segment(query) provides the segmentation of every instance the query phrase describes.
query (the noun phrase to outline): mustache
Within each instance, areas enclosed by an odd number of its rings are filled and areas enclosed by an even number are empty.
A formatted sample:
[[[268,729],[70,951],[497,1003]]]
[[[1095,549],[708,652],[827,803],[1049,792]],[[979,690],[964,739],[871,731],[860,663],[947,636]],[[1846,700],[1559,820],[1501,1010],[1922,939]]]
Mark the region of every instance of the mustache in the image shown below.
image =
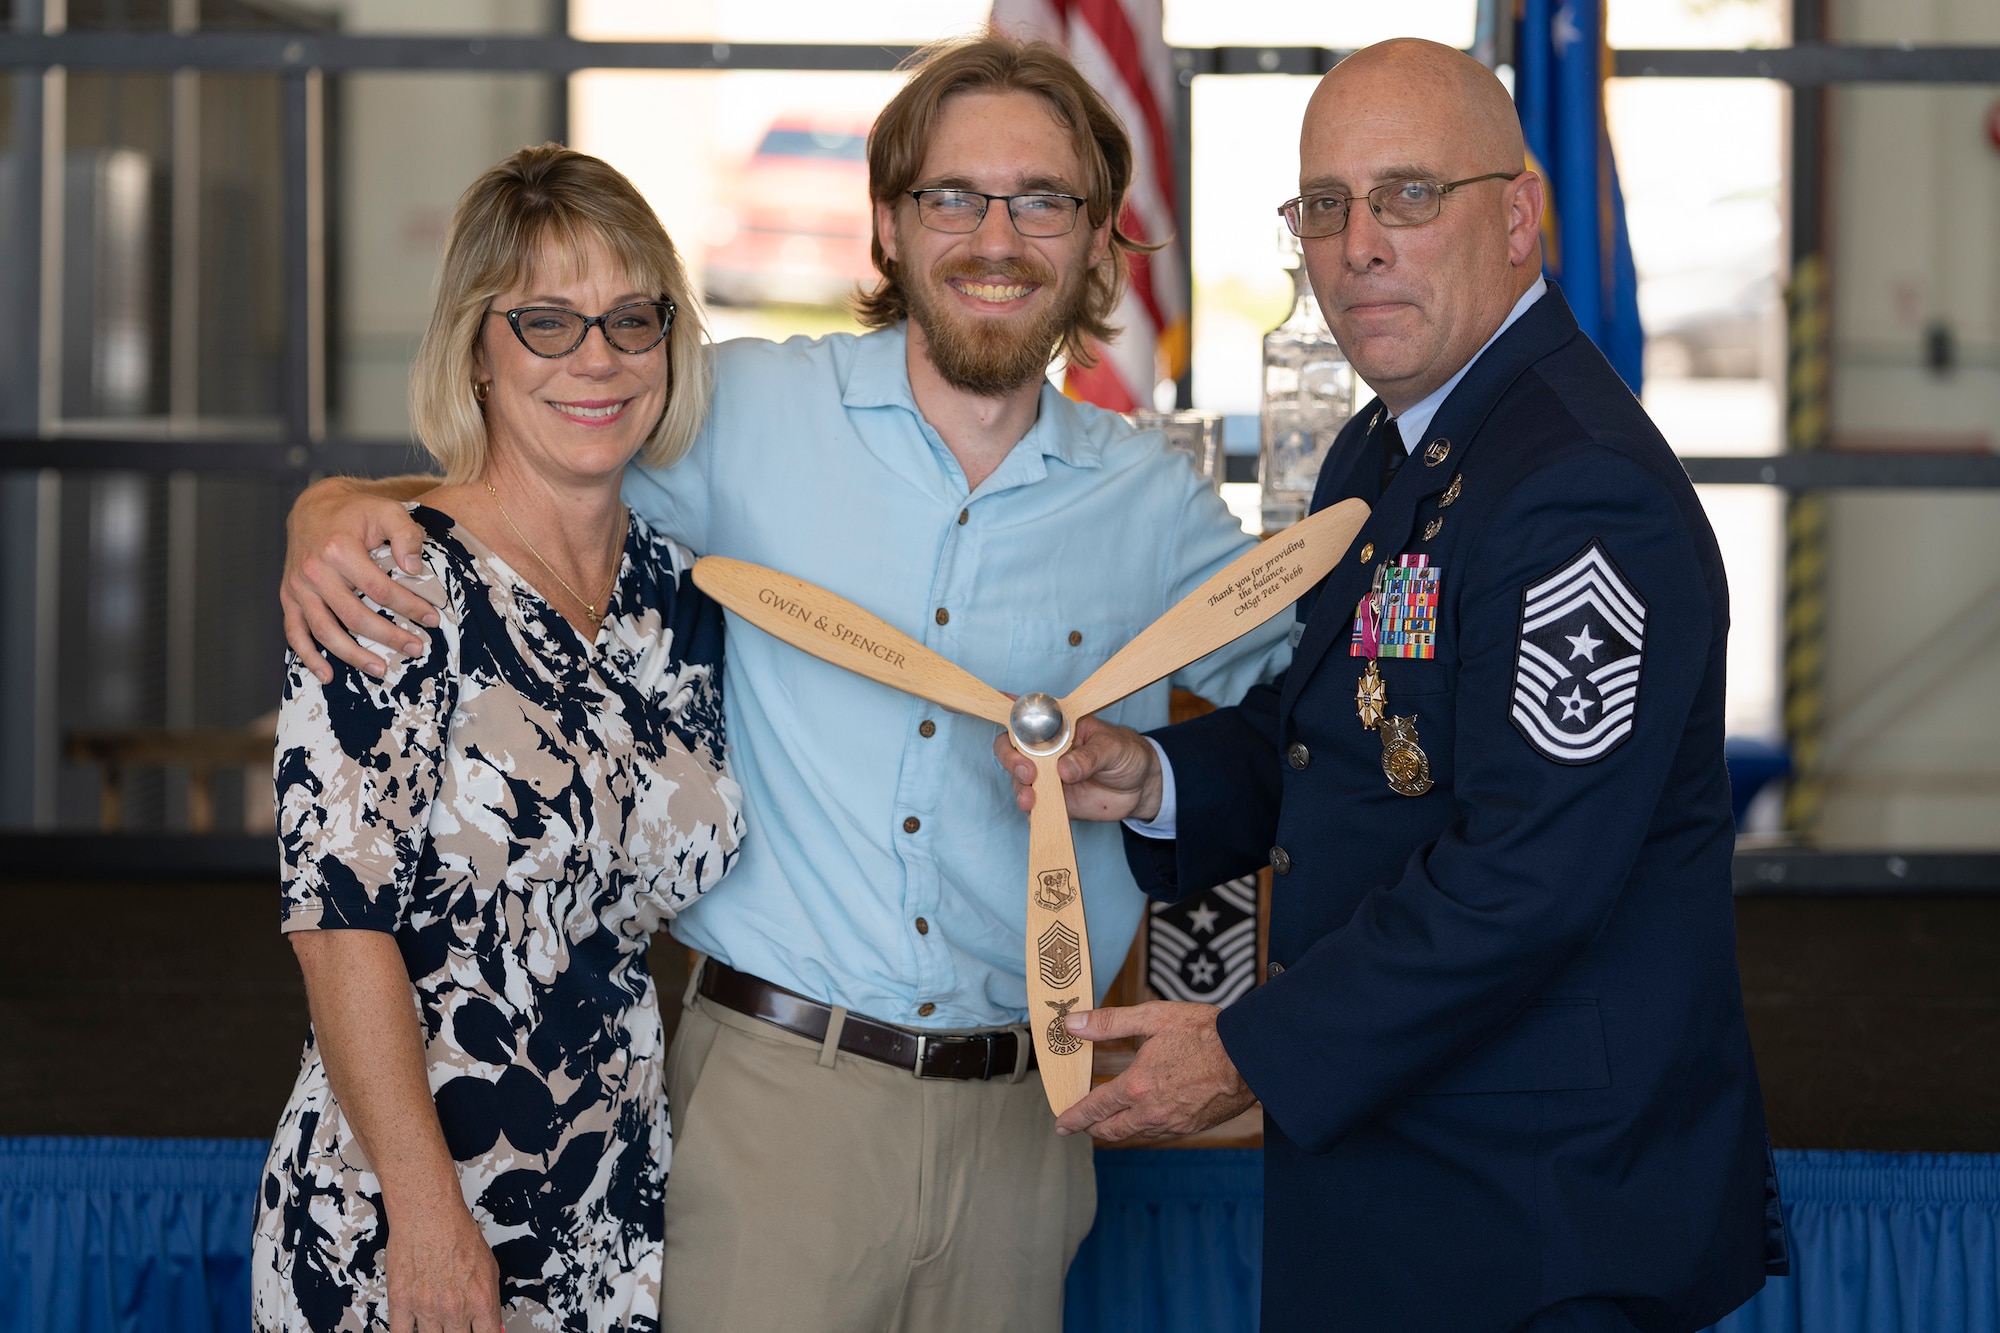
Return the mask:
[[[1023,259],[981,262],[956,259],[942,262],[933,272],[935,279],[941,282],[960,280],[973,282],[1026,283],[1046,286],[1054,280],[1054,270],[1048,265]]]

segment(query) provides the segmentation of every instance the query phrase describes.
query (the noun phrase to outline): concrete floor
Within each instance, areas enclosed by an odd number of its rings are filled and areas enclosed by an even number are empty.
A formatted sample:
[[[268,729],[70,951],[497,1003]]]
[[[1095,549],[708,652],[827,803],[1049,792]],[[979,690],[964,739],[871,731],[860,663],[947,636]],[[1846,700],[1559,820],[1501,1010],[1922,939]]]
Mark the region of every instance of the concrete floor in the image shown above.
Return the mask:
[[[291,952],[277,933],[276,888],[268,882],[109,883],[0,881],[0,1135],[266,1136],[291,1086],[306,1025],[305,1001]],[[2000,898],[1759,898],[1738,901],[1740,959],[1774,1140],[1779,1147],[2000,1152]],[[670,944],[653,952],[670,1021],[685,977],[684,951]]]

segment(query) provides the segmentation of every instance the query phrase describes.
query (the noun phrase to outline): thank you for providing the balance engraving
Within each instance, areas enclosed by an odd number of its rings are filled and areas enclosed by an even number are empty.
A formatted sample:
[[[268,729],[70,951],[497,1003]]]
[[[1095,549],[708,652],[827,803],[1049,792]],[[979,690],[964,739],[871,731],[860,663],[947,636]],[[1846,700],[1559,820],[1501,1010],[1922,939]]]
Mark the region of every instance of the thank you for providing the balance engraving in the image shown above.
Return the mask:
[[[757,601],[789,619],[793,619],[828,638],[897,668],[907,667],[905,655],[893,646],[874,639],[845,624],[835,617],[819,613],[807,604],[772,587],[760,586],[757,590]]]
[[[1249,571],[1226,586],[1209,595],[1208,604],[1214,606],[1235,601],[1230,614],[1238,616],[1250,613],[1271,596],[1295,581],[1306,572],[1306,564],[1299,557],[1308,547],[1303,539],[1293,538]]]

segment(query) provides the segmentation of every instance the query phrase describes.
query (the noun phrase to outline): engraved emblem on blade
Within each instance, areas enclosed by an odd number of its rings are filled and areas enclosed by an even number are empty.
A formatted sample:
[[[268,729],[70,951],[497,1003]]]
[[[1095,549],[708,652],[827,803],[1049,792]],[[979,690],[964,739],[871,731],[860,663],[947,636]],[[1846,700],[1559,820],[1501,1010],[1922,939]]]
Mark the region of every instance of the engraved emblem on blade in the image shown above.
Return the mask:
[[[1048,1048],[1053,1055],[1070,1055],[1081,1049],[1084,1042],[1066,1029],[1064,1019],[1079,1001],[1080,996],[1058,1001],[1044,1001],[1050,1008],[1056,1011],[1045,1030],[1045,1039]]]
[[[1076,890],[1072,873],[1067,868],[1041,871],[1037,874],[1034,895],[1035,902],[1046,910],[1055,911],[1062,909],[1074,898]]]
[[[1081,952],[1079,937],[1061,921],[1057,922],[1040,937],[1037,944],[1040,974],[1043,981],[1053,988],[1065,988],[1075,985],[1081,978]]]
[[[1420,746],[1415,725],[1416,716],[1406,717],[1384,716],[1380,726],[1383,745],[1382,767],[1392,790],[1405,796],[1421,796],[1430,790],[1433,785],[1427,756]]]

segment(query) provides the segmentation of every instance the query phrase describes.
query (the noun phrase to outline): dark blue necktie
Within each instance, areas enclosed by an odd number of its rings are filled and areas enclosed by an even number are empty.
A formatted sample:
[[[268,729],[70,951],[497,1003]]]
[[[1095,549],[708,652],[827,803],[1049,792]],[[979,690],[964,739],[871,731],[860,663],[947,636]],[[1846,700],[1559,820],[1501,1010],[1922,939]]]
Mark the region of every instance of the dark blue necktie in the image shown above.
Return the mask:
[[[1386,492],[1396,473],[1406,460],[1408,456],[1400,430],[1395,419],[1391,418],[1386,422],[1381,435],[1381,490]]]

